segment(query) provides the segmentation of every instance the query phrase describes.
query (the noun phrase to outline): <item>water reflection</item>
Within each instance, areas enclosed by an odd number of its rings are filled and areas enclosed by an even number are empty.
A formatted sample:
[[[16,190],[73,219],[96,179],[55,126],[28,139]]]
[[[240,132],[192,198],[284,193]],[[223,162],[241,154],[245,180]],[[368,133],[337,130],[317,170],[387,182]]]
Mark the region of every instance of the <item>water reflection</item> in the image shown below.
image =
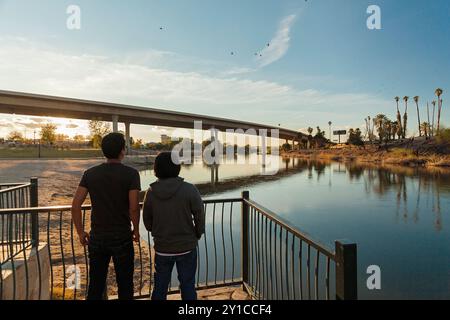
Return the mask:
[[[394,192],[396,196],[396,218],[401,219],[406,222],[411,221],[415,223],[419,221],[419,213],[421,205],[421,199],[425,199],[432,202],[432,211],[435,215],[434,227],[438,231],[442,231],[441,192],[449,193],[448,184],[450,177],[450,171],[443,169],[407,168],[391,166],[392,167],[363,166],[350,163],[346,165],[346,170],[350,181],[364,181],[365,190],[368,194],[373,193],[381,197],[390,193]],[[408,193],[408,187],[407,178],[413,179],[416,190],[412,190]],[[409,202],[413,202],[414,206],[412,212],[410,210]]]
[[[267,163],[274,163],[279,160],[279,168],[274,175],[265,175],[271,169],[262,165],[261,157],[256,158],[256,164],[251,164],[251,160],[247,158],[239,160],[236,156],[234,163],[213,164],[213,165],[206,164],[200,157],[195,157],[192,163],[188,164],[183,164],[180,175],[188,181],[197,185],[201,188],[204,194],[210,194],[234,189],[241,184],[248,185],[254,183],[269,181],[286,176],[286,174],[292,174],[300,172],[304,170],[304,166],[300,159],[287,158],[283,158],[272,156],[267,156]],[[144,186],[149,184],[156,180],[151,167],[150,169],[141,171],[141,178]]]
[[[242,186],[249,186],[279,179],[289,176],[306,172],[309,180],[315,179],[318,181],[326,175],[327,168],[330,168],[328,178],[328,186],[332,187],[332,175],[345,174],[351,182],[363,182],[366,194],[375,194],[381,197],[395,191],[396,197],[396,218],[405,221],[411,220],[416,224],[419,220],[419,210],[422,197],[432,202],[432,210],[435,215],[435,230],[442,231],[441,192],[449,193],[448,181],[450,180],[450,170],[440,169],[409,168],[409,167],[365,165],[351,163],[336,163],[325,161],[315,161],[292,158],[279,158],[281,165],[277,173],[271,176],[263,176],[261,165],[255,164],[220,164],[208,165],[198,158],[193,163],[183,165],[181,174],[187,181],[197,184],[203,195],[208,195],[233,190]],[[140,172],[145,184],[149,184],[156,179],[150,169]],[[407,177],[414,179],[417,188],[408,192]],[[408,197],[414,197],[415,206],[411,213],[408,204]]]

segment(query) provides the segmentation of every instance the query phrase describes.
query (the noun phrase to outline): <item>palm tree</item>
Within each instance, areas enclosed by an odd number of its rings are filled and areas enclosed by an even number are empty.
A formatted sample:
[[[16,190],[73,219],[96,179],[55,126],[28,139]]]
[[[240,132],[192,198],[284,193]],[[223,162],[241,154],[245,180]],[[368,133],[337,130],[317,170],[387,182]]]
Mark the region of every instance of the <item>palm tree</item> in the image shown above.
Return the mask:
[[[429,132],[429,128],[430,126],[428,122],[423,122],[421,125],[421,129],[424,133],[425,137],[428,138]]]
[[[397,107],[397,112],[399,112],[399,103],[400,97],[397,96],[393,99],[395,99]]]
[[[428,123],[427,121],[428,127],[428,132],[426,133],[429,133],[425,136],[429,137],[431,136],[430,125],[430,117],[429,108],[429,104],[427,101],[427,117]]]
[[[440,99],[441,94],[442,96],[443,90],[439,88],[437,88],[435,92],[435,93],[438,98],[438,116],[437,129],[437,133],[439,136],[440,124],[441,111],[442,105],[442,99]]]
[[[432,136],[434,136],[435,120],[435,113],[436,101],[432,101],[433,108],[432,117],[432,124],[431,128]]]
[[[421,128],[420,115],[419,108],[418,104],[420,96],[416,96],[415,95],[414,100],[416,104],[416,108],[417,112],[418,122],[419,136],[422,136],[421,132]]]
[[[399,110],[399,102],[400,98],[397,96],[393,99],[395,99],[397,107],[397,134],[399,138],[403,135],[402,125],[402,121],[401,114]]]
[[[376,120],[374,117],[372,120],[372,126],[371,131],[372,137],[375,137],[374,132],[374,130],[376,126]]]
[[[405,103],[405,112],[403,118],[403,138],[406,138],[407,122],[408,117],[407,115],[408,107],[408,103],[409,97],[407,96],[406,95],[403,99]]]
[[[391,126],[391,133],[394,141],[396,139],[395,135],[399,133],[398,128],[398,122],[396,121],[392,121]]]
[[[384,121],[384,127],[385,139],[386,141],[390,141],[392,136],[392,122],[387,119],[388,120]]]
[[[377,128],[379,139],[380,144],[381,144],[383,139],[386,135],[386,123],[387,117],[383,114],[379,114],[375,117],[374,122],[374,123]]]

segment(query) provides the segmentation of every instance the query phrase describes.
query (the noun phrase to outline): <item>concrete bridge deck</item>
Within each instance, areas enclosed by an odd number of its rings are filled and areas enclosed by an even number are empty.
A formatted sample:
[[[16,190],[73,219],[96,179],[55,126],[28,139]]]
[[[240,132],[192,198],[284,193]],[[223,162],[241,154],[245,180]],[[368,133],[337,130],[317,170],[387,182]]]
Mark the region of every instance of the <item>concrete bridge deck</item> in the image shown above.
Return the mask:
[[[279,129],[279,138],[289,140],[299,140],[304,134],[294,130],[245,121],[228,119],[182,112],[171,111],[153,108],[128,105],[105,102],[93,101],[27,93],[7,91],[0,90],[0,113],[50,117],[69,118],[83,120],[91,120],[112,121],[116,130],[118,121],[125,123],[126,129],[129,132],[129,125],[134,124],[193,129],[194,121],[201,121],[205,131],[213,127],[218,130],[224,131],[227,129],[240,129],[244,130],[253,129],[258,130],[265,129],[269,130],[274,129]]]

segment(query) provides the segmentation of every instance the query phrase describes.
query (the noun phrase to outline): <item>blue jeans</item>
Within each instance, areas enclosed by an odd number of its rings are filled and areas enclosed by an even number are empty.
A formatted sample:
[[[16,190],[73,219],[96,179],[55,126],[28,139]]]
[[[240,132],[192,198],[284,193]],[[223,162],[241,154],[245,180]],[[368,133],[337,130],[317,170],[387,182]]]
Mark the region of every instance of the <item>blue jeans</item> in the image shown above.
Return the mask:
[[[129,300],[133,299],[134,291],[133,277],[134,271],[134,249],[131,235],[127,234],[123,235],[97,235],[91,234],[88,247],[89,251],[89,284],[87,300],[101,300],[104,298],[108,269],[111,258],[112,258],[114,265],[118,290],[119,300]]]
[[[168,289],[171,278],[173,268],[176,263],[177,273],[178,271],[178,279],[180,283],[181,296],[183,300],[197,300],[197,294],[195,288],[195,279],[197,267],[197,250],[195,249],[189,253],[181,256],[161,256],[157,254],[155,256],[155,280],[154,289],[152,295],[152,300],[166,300],[167,298]]]

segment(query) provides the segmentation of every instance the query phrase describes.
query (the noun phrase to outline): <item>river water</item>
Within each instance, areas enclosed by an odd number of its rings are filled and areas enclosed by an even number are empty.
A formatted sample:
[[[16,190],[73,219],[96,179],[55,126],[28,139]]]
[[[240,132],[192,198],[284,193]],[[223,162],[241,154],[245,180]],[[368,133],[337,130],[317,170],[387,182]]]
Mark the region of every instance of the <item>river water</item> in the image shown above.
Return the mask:
[[[220,165],[217,170],[204,165],[199,161],[182,169],[181,175],[192,183],[201,184],[208,198],[222,198],[239,197],[242,190],[249,190],[251,199],[270,209],[299,229],[332,248],[336,239],[347,239],[358,244],[358,259],[359,299],[450,299],[450,171],[398,167],[360,166],[353,164],[314,162],[295,159],[283,159],[278,174],[269,179],[260,175],[261,169],[259,165]],[[381,290],[369,290],[366,285],[367,269],[372,264],[381,268]],[[155,180],[153,173],[149,170],[140,172],[144,187]]]

